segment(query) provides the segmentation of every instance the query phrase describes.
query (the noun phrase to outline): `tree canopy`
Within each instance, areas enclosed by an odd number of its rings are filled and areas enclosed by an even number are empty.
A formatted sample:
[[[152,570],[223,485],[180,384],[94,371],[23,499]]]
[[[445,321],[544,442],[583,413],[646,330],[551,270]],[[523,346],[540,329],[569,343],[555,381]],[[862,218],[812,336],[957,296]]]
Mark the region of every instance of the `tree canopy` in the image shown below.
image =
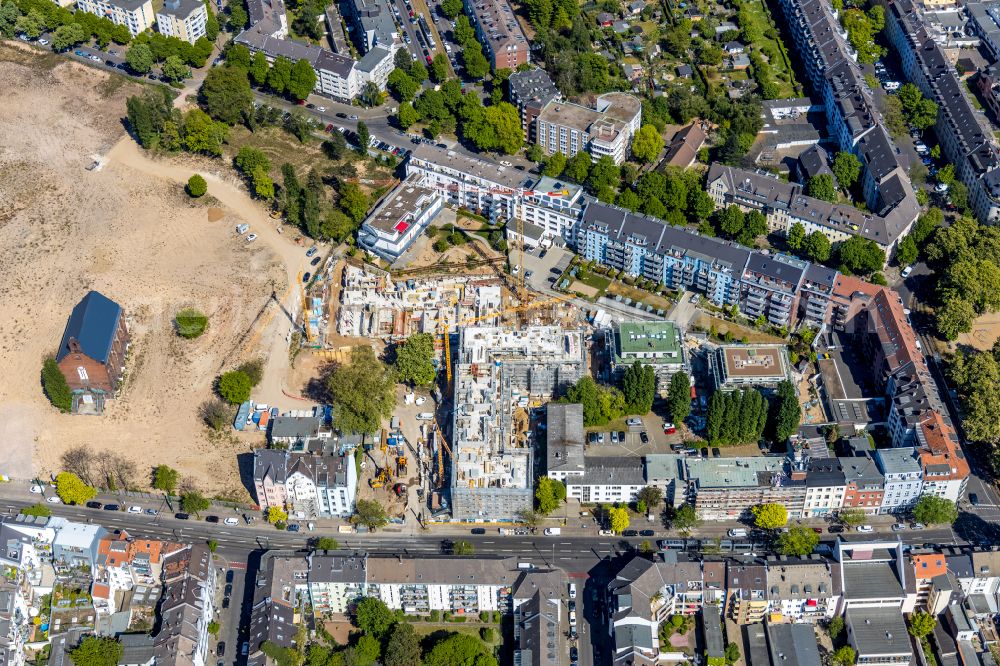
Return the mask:
[[[603,425],[621,416],[625,413],[626,408],[624,395],[618,389],[597,383],[593,378],[588,375],[583,377],[574,385],[569,388],[564,401],[571,403],[579,403],[583,405],[584,419],[584,426],[589,427]]]
[[[432,362],[435,356],[433,335],[426,333],[419,333],[411,336],[404,342],[396,346],[394,366],[400,382],[410,384],[414,386],[427,386],[433,384],[436,374],[436,370]]]
[[[836,189],[833,178],[830,174],[819,174],[809,180],[807,186],[807,192],[809,196],[830,202],[837,202],[837,196]]]
[[[664,146],[664,139],[654,125],[647,124],[643,124],[633,138],[632,147],[632,153],[639,160],[647,163],[652,162],[658,157]]]
[[[225,373],[219,377],[217,385],[217,391],[220,397],[230,404],[237,405],[247,401],[249,399],[252,388],[252,383],[249,377],[243,372],[239,370],[234,370]]]
[[[798,429],[801,418],[801,409],[795,387],[792,383],[786,380],[779,384],[771,407],[771,428],[774,441],[778,443],[783,443]]]
[[[566,486],[560,481],[546,476],[538,477],[536,484],[535,495],[538,512],[544,515],[548,515],[558,508],[566,498]]]
[[[358,499],[355,506],[355,512],[351,519],[351,523],[362,525],[372,530],[382,527],[388,523],[388,517],[383,506],[379,502],[370,500]]]
[[[915,520],[929,525],[938,524],[952,524],[958,519],[958,509],[955,503],[944,498],[925,494],[919,498],[913,510]]]
[[[349,363],[340,365],[333,370],[328,381],[328,386],[332,399],[335,426],[343,432],[360,433],[370,433],[379,431],[382,420],[390,418],[395,407],[395,377],[393,371],[377,357],[370,346],[362,345],[352,348]]]
[[[115,638],[88,635],[83,638],[77,646],[68,651],[71,660],[77,666],[116,666],[122,655],[123,648],[120,642]]]
[[[752,507],[751,511],[754,521],[755,526],[762,529],[776,529],[785,526],[788,520],[788,513],[786,508],[780,503],[764,503]]]
[[[691,410],[691,389],[689,376],[683,370],[672,374],[668,390],[667,405],[668,412],[673,423],[679,427],[689,415]]]
[[[252,110],[253,95],[246,72],[242,68],[225,66],[211,68],[206,76],[199,92],[200,101],[211,118],[230,126],[242,121]]]
[[[624,373],[622,383],[622,391],[626,404],[626,408],[630,413],[645,414],[650,411],[656,395],[657,381],[655,370],[652,365],[642,363],[637,359],[633,364],[627,367]]]
[[[484,643],[475,636],[464,634],[453,634],[447,638],[436,643],[425,657],[423,666],[498,666],[496,659]]]
[[[819,535],[810,528],[802,526],[792,526],[786,532],[782,532],[778,537],[776,547],[779,553],[788,556],[804,556],[812,553],[819,542]]]
[[[44,360],[41,376],[43,389],[51,404],[65,413],[72,409],[72,393],[65,378],[58,364],[53,357],[49,357]]]
[[[620,534],[628,529],[630,522],[629,513],[627,507],[611,507],[608,511],[609,524],[611,531],[616,534]]]
[[[76,474],[69,472],[61,472],[56,477],[56,491],[61,501],[65,504],[70,504],[81,505],[94,498],[97,494],[97,490],[83,482]]]
[[[396,623],[395,613],[380,599],[372,597],[366,597],[356,604],[353,621],[356,626],[365,634],[370,635],[379,640],[385,638]]]

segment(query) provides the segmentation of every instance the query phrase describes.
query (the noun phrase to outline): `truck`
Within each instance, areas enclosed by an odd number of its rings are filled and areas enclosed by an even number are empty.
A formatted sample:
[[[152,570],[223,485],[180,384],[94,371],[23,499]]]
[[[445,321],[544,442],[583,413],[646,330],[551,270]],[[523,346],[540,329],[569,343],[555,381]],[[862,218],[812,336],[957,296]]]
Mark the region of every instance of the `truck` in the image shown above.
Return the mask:
[[[547,536],[557,536],[561,534],[561,528],[556,527],[554,528],[545,528],[544,533]]]
[[[434,412],[421,412],[416,415],[417,420],[426,421],[430,421],[434,419]]]

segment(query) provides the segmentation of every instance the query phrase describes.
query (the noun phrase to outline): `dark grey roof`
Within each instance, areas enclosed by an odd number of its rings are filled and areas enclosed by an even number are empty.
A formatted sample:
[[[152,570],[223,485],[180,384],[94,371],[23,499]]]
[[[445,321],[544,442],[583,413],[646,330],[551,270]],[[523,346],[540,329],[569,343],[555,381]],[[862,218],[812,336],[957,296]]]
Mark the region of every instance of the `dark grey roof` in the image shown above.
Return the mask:
[[[576,477],[572,480],[573,485],[587,486],[606,485],[632,485],[636,486],[645,484],[643,460],[640,456],[631,457],[585,457],[585,474],[581,477]]]
[[[765,625],[771,664],[778,665],[786,664],[798,666],[821,666],[822,662],[818,649],[818,641],[812,624],[776,624],[768,623]]]
[[[121,307],[97,291],[90,291],[74,308],[68,321],[55,360],[60,361],[70,352],[69,343],[74,339],[80,346],[82,353],[103,364],[108,359],[122,313]]]
[[[829,165],[829,155],[827,151],[817,144],[809,148],[799,155],[799,163],[800,175],[806,180],[810,179],[822,174],[833,175]]]
[[[278,416],[271,421],[271,438],[278,437],[286,438],[290,437],[299,438],[305,438],[314,437],[318,434],[321,423],[321,417]]]
[[[154,653],[153,637],[145,633],[126,633],[118,635],[118,639],[122,646],[122,654],[118,662],[120,664],[144,664],[148,663],[153,659]]]
[[[546,408],[546,438],[547,472],[581,472],[585,470],[584,455],[583,405],[577,404],[549,403]]]
[[[315,556],[311,558],[309,570],[309,581],[317,583],[363,583],[366,579],[366,563],[364,558],[352,556],[347,557],[341,556],[326,555],[324,556]]]
[[[509,77],[508,84],[511,97],[516,103],[523,104],[530,101],[541,107],[553,100],[561,97],[559,90],[544,69],[540,68],[516,72]]]
[[[745,271],[765,276],[772,280],[791,284],[793,290],[798,286],[808,264],[803,261],[781,255],[767,255],[757,252],[752,252]]]
[[[379,46],[369,50],[357,63],[358,70],[362,72],[372,72],[391,55],[388,49]],[[334,63],[330,62],[331,67],[337,67],[332,71],[337,71],[341,68],[346,67],[346,72],[350,72],[350,66],[342,62]],[[324,51],[318,62],[327,64],[328,56],[333,57],[338,57],[338,54],[336,54]],[[346,56],[339,56],[339,58],[346,58]],[[348,57],[348,62],[352,62]],[[346,78],[346,74],[341,75]]]
[[[857,650],[859,659],[891,655],[904,655],[912,653],[909,636],[899,607],[873,608],[865,608],[849,607],[845,613],[845,619]]]
[[[197,10],[204,7],[204,3],[199,0],[165,0],[163,6],[158,13],[178,17],[176,18],[184,19],[188,17]]]
[[[843,486],[845,483],[845,475],[840,461],[835,458],[825,458],[823,459],[813,459],[808,462],[806,481],[807,487],[830,487]]]
[[[705,640],[705,650],[708,658],[724,656],[725,644],[721,620],[718,607],[713,605],[705,605],[702,609],[701,617],[703,632]]]
[[[853,562],[842,564],[844,597],[849,600],[864,599],[889,599],[902,598],[904,591],[896,572],[894,563],[889,561],[880,562]]]

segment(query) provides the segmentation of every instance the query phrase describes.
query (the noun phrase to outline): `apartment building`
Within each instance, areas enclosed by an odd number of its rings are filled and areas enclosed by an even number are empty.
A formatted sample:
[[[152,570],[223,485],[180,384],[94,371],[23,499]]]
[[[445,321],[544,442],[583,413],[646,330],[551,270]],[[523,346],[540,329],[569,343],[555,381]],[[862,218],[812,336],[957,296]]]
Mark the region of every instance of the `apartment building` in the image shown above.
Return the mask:
[[[0,666],[23,666],[26,662],[25,646],[31,633],[30,624],[32,620],[29,611],[21,586],[16,582],[5,578],[0,581]]]
[[[393,68],[393,48],[376,45],[366,52],[360,60],[355,60],[347,54],[336,53],[324,48],[293,40],[288,37],[287,17],[283,0],[250,0],[247,6],[250,19],[250,27],[235,37],[235,41],[245,46],[253,53],[262,52],[270,63],[281,56],[294,62],[305,60],[313,67],[317,76],[315,92],[339,101],[350,102],[361,93],[363,87],[368,83],[373,83],[381,90],[385,90],[388,76]]]
[[[271,550],[263,554],[253,584],[253,593],[248,634],[248,650],[247,661],[250,666],[264,666],[275,662],[263,653],[261,646],[266,642],[280,648],[294,648],[299,625],[303,622],[302,611],[308,600],[308,578],[311,574],[309,560],[300,554],[289,551]]]
[[[508,88],[511,104],[518,109],[527,143],[531,144],[537,142],[537,135],[535,129],[535,121],[547,105],[553,101],[562,101],[562,96],[560,92],[544,69],[538,68],[515,72],[508,78]]]
[[[568,648],[564,637],[569,633],[567,629],[569,614],[564,598],[567,594],[567,583],[565,573],[557,570],[532,570],[527,572],[519,582],[511,597],[514,633],[514,663],[523,666],[556,666],[563,663],[568,656]]]
[[[151,28],[156,18],[151,0],[77,0],[77,10],[110,19],[114,24],[126,26],[133,37]]]
[[[586,195],[582,186],[546,176],[542,176],[515,199],[515,216],[525,221],[525,226],[536,225],[540,230],[538,243],[546,245],[558,239],[572,245],[575,240],[575,230],[585,208],[592,199]],[[516,232],[508,224],[508,240],[515,240]],[[532,244],[530,239],[524,239],[528,245]]]
[[[907,166],[897,153],[877,110],[856,60],[856,54],[847,41],[847,36],[830,4],[821,0],[783,0],[781,4],[803,65],[815,93],[822,100],[830,132],[841,151],[849,151],[857,156],[862,165],[861,181],[868,209],[880,217],[893,219],[887,226],[894,230],[908,228],[916,219],[919,208],[907,171]],[[892,247],[892,243],[879,228],[874,235],[876,242]],[[903,236],[906,231],[900,231],[895,237]]]
[[[464,0],[465,9],[476,32],[484,52],[494,71],[504,68],[515,70],[520,66],[530,62],[530,43],[520,26],[513,10],[506,0]]]
[[[529,326],[519,330],[490,326],[461,327],[457,363],[474,365],[480,368],[488,364],[502,365],[509,387],[518,393],[546,397],[554,395],[575,383],[587,373],[587,352],[582,330],[566,330],[558,326]]]
[[[681,329],[672,321],[648,322],[617,322],[605,333],[605,346],[610,357],[612,377],[619,380],[627,368],[638,361],[645,365],[651,365],[656,373],[658,391],[662,394],[666,393],[673,375],[689,368],[684,348]]]
[[[208,655],[210,638],[208,627],[214,616],[214,601],[216,589],[216,573],[213,554],[206,545],[188,545],[165,556],[162,563],[163,589],[160,608],[159,632],[154,636],[154,652],[156,663],[180,666],[205,666]]]
[[[846,481],[844,471],[840,460],[836,458],[824,458],[807,461],[806,476],[805,481],[806,489],[804,511],[804,515],[808,517],[818,517],[835,513],[843,506],[846,489]]]
[[[839,458],[845,479],[846,484],[842,508],[847,509],[860,509],[867,515],[878,515],[881,511],[884,499],[886,482],[884,475],[880,472],[873,458],[866,453],[858,456]]]
[[[767,580],[767,567],[757,560],[749,558],[745,561],[731,561],[727,562],[726,581],[727,594],[726,609],[727,616],[740,625],[762,622],[770,607]]]
[[[958,179],[968,187],[970,206],[981,223],[992,223],[1000,218],[1000,151],[994,143],[991,129],[985,126],[986,119],[976,112],[969,97],[952,64],[941,48],[929,35],[917,13],[911,0],[896,0],[882,3],[886,11],[886,34],[899,55],[906,78],[917,85],[926,96],[938,104],[938,117],[935,129],[945,161],[954,165]]]
[[[962,450],[954,427],[937,411],[929,413],[929,418],[921,424],[918,434],[918,444],[917,448],[923,472],[923,482],[922,493],[937,496],[956,503],[964,495],[970,473],[970,468]]]
[[[601,457],[592,456],[584,458],[584,474],[577,476],[568,476],[565,481],[568,497],[587,503],[629,503],[635,501],[638,494],[646,485],[643,461],[641,457]]]
[[[346,613],[360,598],[371,597],[380,599],[391,609],[411,614],[426,614],[434,610],[445,611],[458,615],[476,615],[484,611],[507,611],[510,607],[512,593],[524,573],[518,569],[513,559],[490,557],[445,560],[433,557],[362,556],[345,558],[328,555],[312,555],[307,583],[309,596],[315,615]]]
[[[200,38],[206,36],[207,9],[204,2],[197,0],[165,0],[163,6],[156,14],[157,30],[163,35],[180,39],[193,44]]]
[[[382,47],[394,53],[399,47],[397,29],[388,0],[350,0],[344,4],[348,12],[347,17],[353,24],[355,29],[352,35],[357,42],[362,53],[366,54],[376,47]]]
[[[713,162],[707,176],[706,189],[717,207],[737,206],[745,212],[756,210],[766,215],[770,231],[787,235],[792,226],[801,224],[807,235],[818,231],[834,243],[840,243],[855,235],[873,241],[886,253],[887,261],[892,256],[896,243],[910,231],[920,212],[915,196],[895,206],[884,216],[861,211],[852,206],[827,202],[806,195],[801,185],[780,180],[776,175],[766,172],[748,170]]]
[[[791,365],[785,345],[721,345],[708,354],[709,373],[712,379],[715,390],[729,391],[746,388],[775,389],[781,382],[791,380]]]
[[[265,509],[273,506],[309,517],[346,517],[353,514],[357,488],[357,473],[353,458],[339,454],[307,451],[295,452],[284,449],[257,449],[254,453],[254,484],[258,504]]]
[[[426,188],[419,184],[420,176],[416,174],[410,176],[389,193],[382,200],[364,221],[358,236],[358,241],[361,247],[390,262],[394,261],[402,255],[436,217],[443,207],[444,201],[443,194],[438,190]]]
[[[912,588],[912,581],[907,581],[911,571],[904,550],[904,545],[900,539],[875,541],[847,541],[839,538],[834,547],[833,558],[835,562],[832,566],[839,570],[835,573],[841,582],[843,597],[841,607],[846,610],[857,609],[883,608],[906,612],[912,611],[913,598],[908,596],[908,590]]]
[[[936,616],[943,612],[950,600],[953,587],[948,579],[948,571],[945,556],[940,553],[930,553],[928,554],[913,554],[910,558],[916,597],[914,608],[925,612],[929,612]]]
[[[911,447],[907,448],[879,449],[874,452],[874,459],[885,480],[882,505],[880,510],[882,514],[904,512],[912,508],[921,494],[923,482],[922,469],[916,449]]]
[[[535,120],[535,129],[533,133],[537,142],[548,154],[561,153],[569,158],[581,151],[587,151],[595,162],[603,156],[610,156],[618,166],[624,162],[630,153],[632,136],[637,132],[641,124],[641,101],[628,93],[614,92],[598,96],[594,109],[555,99],[547,103]]]
[[[838,607],[839,594],[835,587],[832,568],[829,562],[816,556],[805,558],[790,558],[783,556],[767,556],[767,592],[771,615],[780,614],[782,620],[793,622],[815,622],[824,621],[833,617]]]
[[[685,477],[688,481],[687,496],[702,520],[731,520],[745,516],[752,506],[775,501],[785,506],[791,518],[803,517],[806,492],[805,472],[792,469],[787,459],[772,457],[743,457],[706,459],[690,457],[685,462]]]

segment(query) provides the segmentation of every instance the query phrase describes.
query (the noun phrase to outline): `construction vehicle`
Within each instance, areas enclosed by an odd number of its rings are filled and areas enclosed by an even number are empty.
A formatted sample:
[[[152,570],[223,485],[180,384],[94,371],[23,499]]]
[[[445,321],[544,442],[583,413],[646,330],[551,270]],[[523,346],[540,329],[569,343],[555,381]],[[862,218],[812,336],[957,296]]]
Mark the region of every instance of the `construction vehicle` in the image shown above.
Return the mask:
[[[381,468],[376,476],[369,480],[369,484],[372,489],[376,489],[384,487],[390,482],[389,474],[387,468]]]
[[[403,483],[398,483],[393,486],[393,490],[397,497],[405,497],[407,490],[407,485]]]
[[[407,471],[407,458],[403,455],[399,455],[396,460],[396,476],[399,477],[406,475]]]

